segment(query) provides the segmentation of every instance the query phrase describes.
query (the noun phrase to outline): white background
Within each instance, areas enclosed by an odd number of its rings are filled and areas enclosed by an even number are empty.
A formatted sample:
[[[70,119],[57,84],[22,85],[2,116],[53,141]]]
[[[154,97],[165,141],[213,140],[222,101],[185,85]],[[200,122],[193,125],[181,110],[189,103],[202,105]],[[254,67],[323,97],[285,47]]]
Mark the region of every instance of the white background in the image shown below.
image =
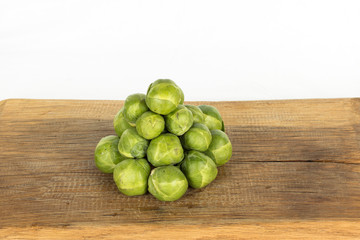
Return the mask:
[[[127,95],[136,92],[145,92],[148,84],[159,78],[171,78],[185,91],[185,100],[238,100],[355,97],[360,97],[360,1],[278,1],[274,0],[240,1],[179,0],[109,1],[102,0],[96,1],[49,1],[6,1],[0,0],[0,99],[13,98],[118,99],[125,99]]]

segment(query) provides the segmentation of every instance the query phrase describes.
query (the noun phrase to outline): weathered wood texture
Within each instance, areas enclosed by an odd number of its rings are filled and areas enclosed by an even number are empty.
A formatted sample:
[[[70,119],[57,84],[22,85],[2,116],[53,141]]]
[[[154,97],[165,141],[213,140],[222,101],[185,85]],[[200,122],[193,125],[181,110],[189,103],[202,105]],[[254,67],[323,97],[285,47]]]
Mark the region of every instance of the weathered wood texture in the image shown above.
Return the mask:
[[[224,166],[219,168],[219,174],[214,183],[201,190],[190,189],[183,198],[175,202],[160,202],[149,194],[137,197],[127,197],[118,192],[110,174],[104,174],[97,170],[93,161],[94,148],[101,137],[113,134],[112,119],[124,102],[118,101],[38,100],[13,100],[0,101],[0,238],[11,239],[38,238],[49,239],[53,238],[70,239],[75,236],[93,239],[118,237],[131,238],[162,236],[176,239],[249,238],[258,239],[263,238],[326,239],[354,239],[360,237],[360,99],[336,99],[238,102],[210,102],[222,113],[228,134],[233,144],[233,158]]]

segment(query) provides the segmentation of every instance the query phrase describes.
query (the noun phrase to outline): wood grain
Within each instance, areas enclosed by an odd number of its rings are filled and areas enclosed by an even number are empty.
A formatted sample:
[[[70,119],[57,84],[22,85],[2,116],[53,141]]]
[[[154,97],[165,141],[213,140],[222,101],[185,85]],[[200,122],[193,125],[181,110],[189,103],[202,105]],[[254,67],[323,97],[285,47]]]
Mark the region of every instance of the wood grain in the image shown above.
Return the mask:
[[[236,224],[226,225],[175,225],[163,223],[159,224],[140,224],[132,225],[120,224],[104,226],[78,226],[60,227],[56,228],[52,227],[43,227],[7,228],[0,231],[0,239],[38,239],[42,240],[61,239],[65,240],[82,239],[96,240],[101,239],[176,239],[182,240],[187,239],[211,240],[218,239],[271,239],[295,239],[302,240],[306,239],[323,240],[346,240],[359,239],[359,233],[360,229],[358,221],[323,221],[271,221],[241,222]]]
[[[255,239],[287,238],[300,239],[356,239],[360,232],[360,99],[326,99],[238,102],[191,102],[197,104],[207,103],[217,107],[223,116],[228,134],[233,144],[233,156],[229,163],[219,169],[219,174],[214,183],[201,190],[190,189],[183,198],[175,202],[166,203],[158,201],[151,196],[127,197],[118,192],[111,176],[98,171],[93,161],[94,148],[101,137],[114,133],[111,120],[122,105],[122,101],[36,100],[13,99],[0,102],[0,213],[0,238],[11,239],[26,239],[30,238],[49,239],[53,238],[70,239],[76,235],[87,239],[112,238],[121,237],[125,239],[164,235],[175,239],[186,238],[200,239],[231,238],[244,239],[248,237]]]

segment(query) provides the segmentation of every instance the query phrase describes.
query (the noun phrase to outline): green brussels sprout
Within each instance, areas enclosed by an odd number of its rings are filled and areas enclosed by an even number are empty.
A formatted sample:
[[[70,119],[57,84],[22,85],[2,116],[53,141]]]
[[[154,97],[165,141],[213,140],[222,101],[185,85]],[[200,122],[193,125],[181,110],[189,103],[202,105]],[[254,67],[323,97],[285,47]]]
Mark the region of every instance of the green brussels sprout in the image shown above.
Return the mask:
[[[151,169],[149,163],[144,159],[125,159],[117,165],[115,169],[114,168],[113,178],[120,192],[128,196],[142,195],[147,192],[148,183],[148,179]]]
[[[212,158],[216,165],[219,166],[223,165],[230,160],[230,159],[232,155],[232,145],[227,135],[227,134],[220,130],[211,130],[212,138],[211,144],[210,145],[208,149],[205,153],[207,155],[211,158]]]
[[[147,159],[153,166],[157,167],[167,165],[180,163],[184,156],[183,148],[180,141],[177,136],[170,133],[162,134],[156,138],[152,139],[147,150]]]
[[[105,173],[112,173],[116,165],[117,164],[121,161],[125,159],[125,158],[121,156],[117,148],[119,140],[119,137],[112,135],[111,135],[101,139],[97,145],[95,151],[95,163],[98,169],[101,171]]]
[[[210,130],[218,129],[224,131],[224,124],[221,116],[217,109],[215,107],[208,105],[202,105],[198,106],[202,111],[204,115],[205,126],[206,125]]]
[[[185,176],[179,168],[174,166],[164,166],[153,169],[149,177],[148,182],[148,191],[156,198],[161,201],[174,201],[180,199],[184,195],[188,188],[188,182]]]
[[[179,87],[181,99],[179,104],[184,104],[184,94],[181,88]]]
[[[200,108],[198,106],[190,105],[185,105],[185,107],[189,109],[192,113],[193,115],[194,123],[204,123],[204,115]]]
[[[146,97],[146,103],[150,110],[156,113],[163,115],[169,114],[171,112],[176,109],[177,106],[183,101],[184,97],[182,90],[171,80],[167,79],[159,79],[154,82],[149,86]]]
[[[114,127],[116,134],[120,137],[125,130],[129,128],[134,128],[125,120],[123,112],[124,108],[121,108],[119,112],[115,115],[113,122]]]
[[[145,99],[145,94],[137,93],[138,94],[133,94],[128,96],[125,101],[124,105],[124,109],[123,113],[126,120],[127,120],[130,125],[135,126],[136,120],[145,112],[149,110],[149,109],[146,104]]]
[[[148,140],[145,139],[139,135],[138,134],[135,129],[131,128],[126,130],[125,131],[120,138],[118,145],[118,149],[121,155],[128,158],[141,158],[145,157],[148,146]]]
[[[154,113],[150,111],[147,111],[140,116],[136,122],[136,129],[139,135],[149,140],[154,138],[158,136],[164,131],[165,127],[165,123],[164,119],[161,115]]]
[[[184,135],[183,134],[187,131],[188,131],[193,124],[193,117],[192,112],[183,105],[178,105],[178,107],[173,111],[167,115],[165,117],[165,122],[167,130],[172,133],[178,136]]]
[[[183,144],[185,149],[188,149],[195,150],[203,152],[207,150],[211,142],[212,138],[211,132],[210,131],[206,125],[199,123],[194,123],[193,125],[182,137]]]
[[[216,165],[212,159],[206,155],[200,152],[196,151],[189,151],[185,156],[183,163],[181,165],[181,169],[185,175],[188,181],[190,186],[194,188],[201,188],[206,186],[210,183],[216,178],[218,171]]]

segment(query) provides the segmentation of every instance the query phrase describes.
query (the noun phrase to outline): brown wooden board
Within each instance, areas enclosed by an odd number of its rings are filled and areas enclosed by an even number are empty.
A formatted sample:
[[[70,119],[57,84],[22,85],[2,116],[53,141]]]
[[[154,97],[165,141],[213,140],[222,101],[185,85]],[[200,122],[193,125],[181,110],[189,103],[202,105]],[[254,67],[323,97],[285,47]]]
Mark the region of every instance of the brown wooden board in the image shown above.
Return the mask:
[[[213,183],[201,190],[190,189],[180,200],[173,202],[160,202],[149,194],[136,197],[128,197],[118,192],[111,175],[102,173],[95,167],[93,154],[97,142],[106,135],[115,134],[112,123],[113,117],[122,106],[123,101],[40,100],[13,99],[0,101],[0,239],[70,239],[79,238],[90,239],[133,238],[138,239],[158,237],[177,239],[224,239],[228,238],[277,239],[360,239],[360,99],[327,99],[227,102],[191,102],[191,104],[211,104],[218,108],[223,117],[228,135],[233,144],[233,157],[227,164],[219,168],[219,175]]]

